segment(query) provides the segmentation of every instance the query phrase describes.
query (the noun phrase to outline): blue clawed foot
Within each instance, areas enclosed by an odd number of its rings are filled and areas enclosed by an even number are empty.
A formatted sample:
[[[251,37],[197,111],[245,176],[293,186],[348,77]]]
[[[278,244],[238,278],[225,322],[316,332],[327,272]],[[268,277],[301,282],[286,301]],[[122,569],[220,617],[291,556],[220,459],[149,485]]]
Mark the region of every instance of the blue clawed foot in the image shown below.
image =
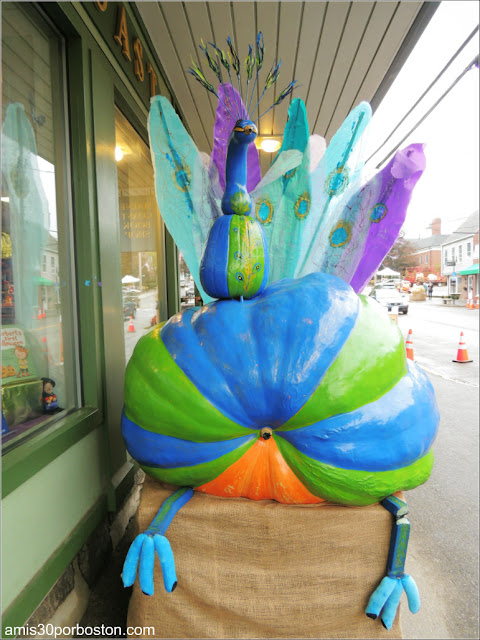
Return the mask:
[[[392,627],[403,590],[405,590],[407,596],[409,609],[413,613],[419,612],[420,604],[420,599],[418,589],[414,579],[410,576],[405,574],[402,578],[397,578],[385,577],[370,598],[365,612],[368,617],[375,619],[380,615],[383,626],[389,631]]]
[[[159,558],[162,571],[165,588],[168,593],[172,592],[177,586],[177,581],[173,553],[169,542],[165,536],[157,534],[151,535],[143,533],[137,536],[130,547],[125,560],[122,574],[123,586],[128,587],[133,585],[135,581],[137,572],[137,568],[139,565],[139,582],[141,590],[147,595],[153,595],[154,591],[154,582],[153,577],[154,573],[155,551],[157,552]]]

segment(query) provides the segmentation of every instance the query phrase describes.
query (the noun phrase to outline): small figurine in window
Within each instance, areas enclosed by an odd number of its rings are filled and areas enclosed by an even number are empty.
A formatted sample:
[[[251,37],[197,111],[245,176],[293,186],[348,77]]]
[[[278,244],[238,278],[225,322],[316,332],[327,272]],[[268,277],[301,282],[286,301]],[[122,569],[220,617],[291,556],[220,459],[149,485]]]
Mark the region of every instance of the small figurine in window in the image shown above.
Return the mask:
[[[15,348],[14,353],[18,360],[19,370],[16,377],[27,377],[31,375],[29,372],[27,358],[29,350],[24,347],[18,344]]]
[[[53,390],[56,384],[54,380],[49,378],[42,378],[43,385],[42,402],[44,411],[48,412],[56,410],[59,410],[58,402],[57,401],[57,397],[54,393]]]

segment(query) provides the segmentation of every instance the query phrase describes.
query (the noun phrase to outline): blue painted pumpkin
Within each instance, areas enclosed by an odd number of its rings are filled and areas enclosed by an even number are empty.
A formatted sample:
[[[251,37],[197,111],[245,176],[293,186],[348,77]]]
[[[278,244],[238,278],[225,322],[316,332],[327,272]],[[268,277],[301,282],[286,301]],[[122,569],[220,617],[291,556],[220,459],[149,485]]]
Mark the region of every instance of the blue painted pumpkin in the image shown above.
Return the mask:
[[[350,286],[335,276],[315,272],[299,280],[286,279],[275,283],[251,300],[224,300],[175,315],[162,328],[156,327],[139,341],[127,367],[123,432],[128,450],[147,473],[162,481],[223,496],[244,496],[255,499],[271,498],[281,502],[312,503],[324,500],[355,505],[371,504],[399,490],[411,489],[427,480],[434,460],[430,448],[436,433],[439,415],[432,387],[425,374],[406,358],[404,341],[397,327],[375,302],[354,293]]]

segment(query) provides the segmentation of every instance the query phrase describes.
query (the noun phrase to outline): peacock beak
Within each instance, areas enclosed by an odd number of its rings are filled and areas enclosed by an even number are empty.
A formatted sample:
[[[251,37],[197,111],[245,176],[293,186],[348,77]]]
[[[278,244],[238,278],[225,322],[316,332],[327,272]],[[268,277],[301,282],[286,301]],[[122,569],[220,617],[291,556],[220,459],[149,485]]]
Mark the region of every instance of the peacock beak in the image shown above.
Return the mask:
[[[233,130],[236,131],[245,133],[247,136],[252,134],[253,133],[257,134],[257,128],[253,125],[246,125],[245,127],[237,126],[235,126]]]

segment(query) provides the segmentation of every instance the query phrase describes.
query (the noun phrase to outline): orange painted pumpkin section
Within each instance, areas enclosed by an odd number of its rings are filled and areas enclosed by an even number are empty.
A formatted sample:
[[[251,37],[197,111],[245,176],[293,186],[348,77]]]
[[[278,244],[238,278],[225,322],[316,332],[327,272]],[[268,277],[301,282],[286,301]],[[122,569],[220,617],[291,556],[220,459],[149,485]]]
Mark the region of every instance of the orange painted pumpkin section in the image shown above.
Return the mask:
[[[223,497],[244,497],[255,500],[270,499],[283,503],[315,504],[325,501],[310,493],[288,466],[281,454],[273,437],[266,440],[261,438],[236,462],[215,479],[195,489],[199,491]]]

